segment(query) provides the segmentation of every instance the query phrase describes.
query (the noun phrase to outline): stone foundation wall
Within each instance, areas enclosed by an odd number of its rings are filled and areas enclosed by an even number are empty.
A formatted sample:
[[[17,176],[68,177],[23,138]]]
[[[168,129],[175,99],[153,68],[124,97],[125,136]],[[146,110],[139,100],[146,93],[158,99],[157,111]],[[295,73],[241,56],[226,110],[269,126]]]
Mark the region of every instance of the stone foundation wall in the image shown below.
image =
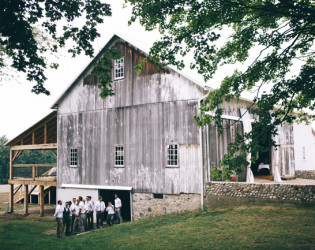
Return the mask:
[[[313,170],[296,170],[295,173],[296,178],[310,179],[314,179],[315,181],[315,171]]]
[[[242,205],[255,204],[259,205],[275,203],[302,203],[308,205],[314,206],[315,202],[315,185],[301,185],[279,184],[254,184],[235,182],[211,182],[206,184],[205,208],[212,208],[227,205]]]
[[[181,212],[186,211],[194,210],[200,208],[200,194],[184,194],[174,195],[164,194],[162,199],[155,199],[152,193],[132,193],[132,214],[134,220],[147,217],[169,213]]]

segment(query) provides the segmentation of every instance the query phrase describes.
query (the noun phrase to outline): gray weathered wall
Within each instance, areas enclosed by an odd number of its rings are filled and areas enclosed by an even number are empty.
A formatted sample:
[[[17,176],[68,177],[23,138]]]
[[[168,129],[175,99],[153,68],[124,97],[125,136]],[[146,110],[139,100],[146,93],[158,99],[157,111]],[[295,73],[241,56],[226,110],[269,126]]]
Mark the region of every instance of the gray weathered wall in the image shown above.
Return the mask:
[[[213,124],[207,125],[202,128],[203,161],[204,171],[204,181],[206,182],[212,180],[211,173],[210,171],[216,166],[221,166],[221,162],[224,156],[227,152],[227,148],[229,143],[234,142],[237,134],[243,134],[243,130],[242,123],[237,121],[223,119],[223,134],[219,135],[217,127]],[[238,181],[246,181],[246,172],[244,168],[242,172],[238,177],[237,175]]]
[[[273,147],[272,152],[272,171],[274,168],[274,166],[278,166],[279,171],[281,176],[289,176],[294,177],[295,175],[295,168],[294,145],[294,140],[293,127],[294,126],[285,124],[283,125],[278,127],[278,134],[274,139],[279,146],[276,151]]]
[[[95,86],[84,86],[82,79],[58,106],[58,185],[65,183],[70,183],[121,186],[132,186],[135,192],[150,192],[171,194],[186,193],[200,193],[200,165],[199,156],[200,152],[199,137],[199,130],[192,117],[198,113],[198,100],[204,93],[200,87],[173,71],[167,72],[157,72],[152,65],[143,74],[137,75],[132,69],[140,61],[138,53],[127,46],[118,44],[116,48],[120,48],[125,59],[125,78],[114,82],[115,96],[102,100],[99,96],[99,89]],[[172,168],[166,167],[166,145],[174,143],[179,144],[179,167]],[[114,167],[114,149],[116,145],[124,145],[125,163],[124,168]],[[79,163],[77,168],[69,168],[69,151],[71,147],[79,149]]]

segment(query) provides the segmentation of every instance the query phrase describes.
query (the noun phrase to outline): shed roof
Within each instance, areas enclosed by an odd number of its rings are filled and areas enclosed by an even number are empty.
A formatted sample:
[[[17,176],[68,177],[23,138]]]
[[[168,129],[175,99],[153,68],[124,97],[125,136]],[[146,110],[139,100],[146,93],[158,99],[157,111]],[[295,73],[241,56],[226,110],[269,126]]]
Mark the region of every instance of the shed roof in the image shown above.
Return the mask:
[[[23,145],[30,145],[34,143],[35,144],[43,144],[45,140],[44,138],[45,136],[44,132],[45,130],[44,128],[46,123],[46,142],[49,143],[57,143],[57,113],[56,111],[52,111],[46,116],[26,130],[5,144],[5,146],[10,146],[21,145],[23,140]]]

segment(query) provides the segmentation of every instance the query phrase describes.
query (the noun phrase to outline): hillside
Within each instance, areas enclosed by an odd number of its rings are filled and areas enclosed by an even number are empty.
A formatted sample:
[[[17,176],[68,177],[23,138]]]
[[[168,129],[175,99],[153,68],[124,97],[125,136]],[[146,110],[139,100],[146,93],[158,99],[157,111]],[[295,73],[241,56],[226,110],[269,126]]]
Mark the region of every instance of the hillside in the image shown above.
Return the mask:
[[[55,222],[51,216],[40,219],[34,215],[29,216],[7,215],[0,217],[0,241],[2,249],[15,249],[19,248],[30,249],[131,249],[229,249],[257,248],[266,249],[301,249],[315,249],[315,213],[313,209],[307,208],[265,206],[267,207],[239,207],[232,209],[223,209],[205,212],[190,212],[167,215],[133,222],[93,231],[85,234],[59,239],[54,236]]]

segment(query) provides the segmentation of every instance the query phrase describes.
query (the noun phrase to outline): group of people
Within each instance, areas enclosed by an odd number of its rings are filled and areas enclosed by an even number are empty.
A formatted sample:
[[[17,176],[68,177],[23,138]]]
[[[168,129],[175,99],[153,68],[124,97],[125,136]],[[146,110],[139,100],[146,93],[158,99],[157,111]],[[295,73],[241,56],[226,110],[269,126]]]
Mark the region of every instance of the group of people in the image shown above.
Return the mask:
[[[116,218],[117,223],[122,223],[123,221],[121,214],[122,203],[120,199],[116,193],[115,196],[114,205],[109,200],[106,208],[105,202],[103,200],[102,196],[99,196],[98,201],[94,204],[91,196],[86,196],[85,201],[80,195],[77,199],[73,198],[72,202],[70,201],[65,202],[65,207],[60,199],[56,208],[54,216],[56,217],[57,225],[57,237],[61,238],[65,232],[66,237],[67,236],[78,233],[80,233],[94,229],[94,212],[96,212],[96,228],[102,228],[103,226],[104,218],[106,218],[106,223],[109,227],[114,224],[114,218]]]

